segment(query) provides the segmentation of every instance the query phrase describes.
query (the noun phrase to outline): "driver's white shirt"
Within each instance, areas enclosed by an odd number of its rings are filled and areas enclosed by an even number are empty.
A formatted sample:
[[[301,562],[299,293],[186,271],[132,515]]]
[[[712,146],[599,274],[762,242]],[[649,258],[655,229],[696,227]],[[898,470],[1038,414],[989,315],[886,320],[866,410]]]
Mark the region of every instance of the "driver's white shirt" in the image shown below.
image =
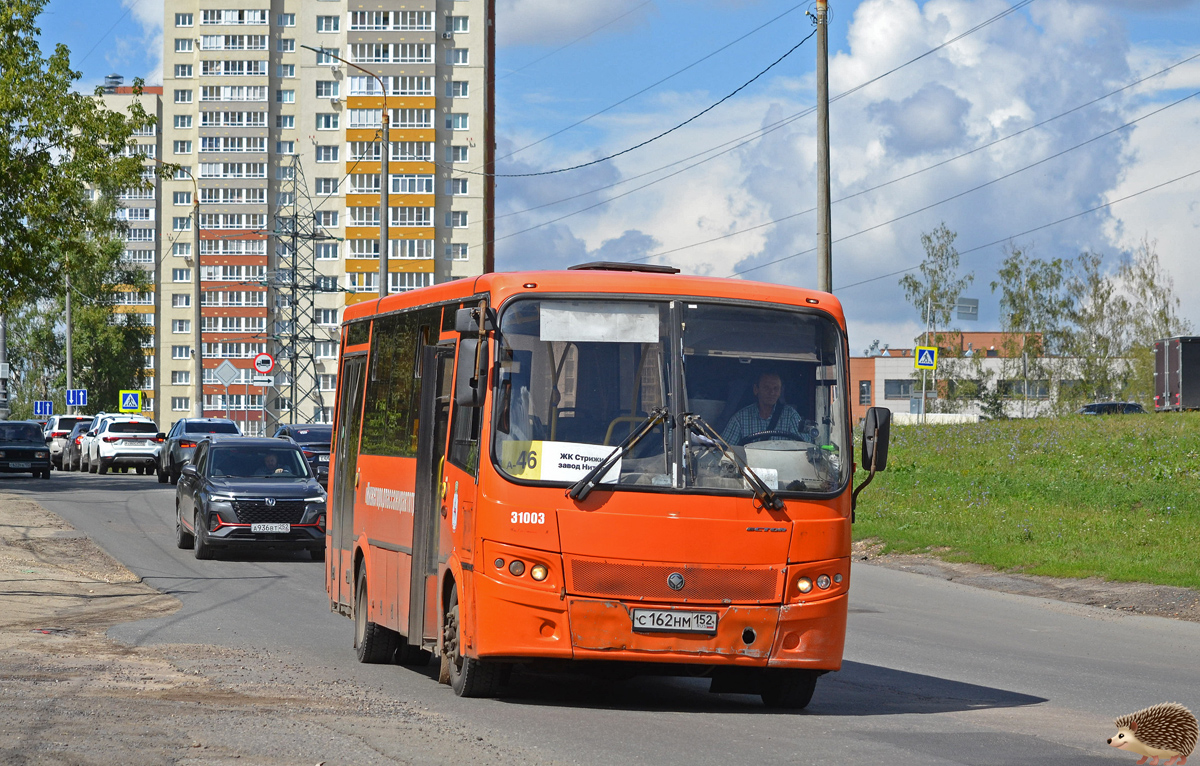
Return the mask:
[[[772,417],[761,418],[758,404],[755,403],[744,408],[735,413],[723,430],[722,437],[730,444],[736,445],[742,439],[753,434],[767,431]],[[789,405],[784,404],[778,421],[771,431],[790,433],[805,436],[807,431],[797,411]],[[770,438],[785,440],[785,436],[779,435]]]

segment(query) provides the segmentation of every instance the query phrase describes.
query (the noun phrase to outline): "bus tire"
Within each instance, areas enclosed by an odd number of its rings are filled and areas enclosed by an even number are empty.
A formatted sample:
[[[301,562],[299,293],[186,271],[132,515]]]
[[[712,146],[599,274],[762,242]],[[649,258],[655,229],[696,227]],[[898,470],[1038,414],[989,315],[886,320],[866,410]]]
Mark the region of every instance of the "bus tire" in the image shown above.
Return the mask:
[[[818,671],[804,670],[768,670],[762,682],[761,697],[765,706],[772,709],[789,710],[800,710],[806,708],[814,693],[817,680],[820,674]]]
[[[399,635],[393,631],[368,620],[368,587],[364,568],[360,573],[358,578],[354,611],[355,627],[355,645],[358,662],[363,663],[390,663],[398,647]]]
[[[444,655],[448,660],[450,683],[456,695],[462,697],[494,697],[499,693],[504,669],[503,663],[493,662],[463,656],[459,650],[459,609],[456,588],[451,594],[450,604],[446,619],[446,637],[443,650]]]

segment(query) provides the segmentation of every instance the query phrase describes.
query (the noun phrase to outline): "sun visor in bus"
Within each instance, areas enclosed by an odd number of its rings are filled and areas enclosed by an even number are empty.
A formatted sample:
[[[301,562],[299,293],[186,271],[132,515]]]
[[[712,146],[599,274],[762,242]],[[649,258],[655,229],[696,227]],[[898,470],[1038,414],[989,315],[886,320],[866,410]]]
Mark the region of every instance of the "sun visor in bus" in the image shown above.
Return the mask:
[[[540,340],[570,342],[658,343],[660,322],[658,305],[617,302],[542,302],[540,316]]]

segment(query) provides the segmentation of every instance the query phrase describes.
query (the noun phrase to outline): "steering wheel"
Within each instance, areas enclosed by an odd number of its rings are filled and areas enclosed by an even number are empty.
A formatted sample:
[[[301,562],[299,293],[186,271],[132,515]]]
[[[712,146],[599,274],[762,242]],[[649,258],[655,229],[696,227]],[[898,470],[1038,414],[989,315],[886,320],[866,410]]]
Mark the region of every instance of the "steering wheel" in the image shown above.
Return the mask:
[[[778,430],[770,430],[750,434],[742,438],[737,441],[737,446],[743,446],[749,443],[765,441],[771,440],[772,437],[784,437],[789,440],[804,442],[809,441],[806,437],[794,432]]]

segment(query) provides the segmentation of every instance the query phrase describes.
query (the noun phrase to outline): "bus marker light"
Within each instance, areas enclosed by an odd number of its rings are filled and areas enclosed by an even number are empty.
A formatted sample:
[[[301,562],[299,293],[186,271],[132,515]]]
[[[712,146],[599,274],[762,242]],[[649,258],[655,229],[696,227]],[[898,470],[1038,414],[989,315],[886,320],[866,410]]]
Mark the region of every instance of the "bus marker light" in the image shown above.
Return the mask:
[[[806,302],[814,305],[819,304],[819,300],[814,298],[806,298]]]
[[[524,283],[523,286],[526,289],[533,289],[537,287],[537,284],[533,282],[528,282],[530,283]]]
[[[828,575],[824,574],[820,574],[816,581],[817,586],[822,589],[827,589],[830,587],[831,581]]]
[[[548,571],[547,567],[541,564],[537,564],[530,568],[530,576],[536,581],[542,581],[546,579],[548,575]]]
[[[812,590],[813,586],[812,580],[806,577],[802,577],[797,580],[796,587],[802,593],[808,593]]]
[[[839,573],[834,575],[833,579],[835,583],[841,583],[843,578],[842,574]]]
[[[505,564],[505,560],[499,557],[494,560],[494,566],[498,569],[503,569]]]
[[[509,566],[510,573],[514,576],[520,576],[524,574],[525,570],[525,563],[519,560],[513,560]]]

